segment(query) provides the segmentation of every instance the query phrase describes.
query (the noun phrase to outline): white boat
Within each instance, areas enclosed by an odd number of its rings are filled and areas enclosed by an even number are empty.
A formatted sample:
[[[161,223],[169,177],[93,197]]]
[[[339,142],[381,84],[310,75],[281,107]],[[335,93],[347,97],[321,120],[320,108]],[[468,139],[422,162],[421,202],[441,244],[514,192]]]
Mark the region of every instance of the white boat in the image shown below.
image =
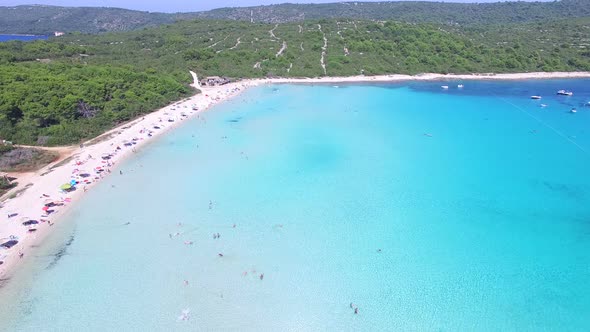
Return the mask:
[[[533,99],[538,100],[542,98],[542,97],[537,95],[533,95],[532,97],[531,95],[531,99]]]
[[[450,88],[446,85],[442,85],[441,88],[446,90]]]
[[[557,91],[557,93],[558,95],[571,96],[573,95],[573,92],[564,90],[561,90]]]
[[[577,113],[577,110],[574,108],[573,107],[570,111],[570,113]]]
[[[462,88],[465,86],[463,84],[459,84],[458,86],[457,84],[457,88],[461,89]]]
[[[547,104],[540,104],[540,107],[547,107]]]

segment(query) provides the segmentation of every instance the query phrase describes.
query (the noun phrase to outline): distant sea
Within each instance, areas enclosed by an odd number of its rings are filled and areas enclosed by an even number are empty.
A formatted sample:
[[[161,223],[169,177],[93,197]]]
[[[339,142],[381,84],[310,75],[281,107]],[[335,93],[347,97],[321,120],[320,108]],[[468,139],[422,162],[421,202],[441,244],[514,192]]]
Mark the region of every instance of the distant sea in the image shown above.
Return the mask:
[[[395,84],[267,85],[253,89],[188,121],[119,164],[120,168],[86,194],[64,219],[55,221],[53,233],[39,249],[27,248],[27,265],[0,288],[0,331],[590,331],[590,106],[590,80],[561,80],[405,82]],[[575,92],[571,97],[555,95],[560,88]],[[191,319],[178,319],[184,310]],[[542,100],[531,100],[530,95],[542,95]]]
[[[0,34],[0,42],[4,42],[14,40],[26,41],[39,40],[44,40],[48,39],[48,36],[42,35],[18,35]]]

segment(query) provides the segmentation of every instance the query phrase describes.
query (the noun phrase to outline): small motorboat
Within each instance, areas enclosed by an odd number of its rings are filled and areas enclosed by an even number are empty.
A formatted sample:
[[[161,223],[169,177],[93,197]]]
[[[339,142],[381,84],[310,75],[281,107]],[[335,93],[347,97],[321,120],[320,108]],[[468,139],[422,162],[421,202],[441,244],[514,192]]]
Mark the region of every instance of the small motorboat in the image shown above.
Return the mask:
[[[445,90],[449,89],[449,86],[446,85],[442,85],[441,88]]]
[[[570,111],[570,113],[577,113],[577,110],[574,108],[573,107]]]
[[[531,99],[538,100],[542,98],[542,97],[537,95],[533,95],[532,97],[531,95]]]
[[[549,106],[546,104],[540,104],[540,108],[541,106],[543,108]]]
[[[559,90],[558,92],[557,90],[557,95],[572,96],[573,94],[573,92],[564,90]]]
[[[462,88],[465,86],[463,84],[459,84],[458,86],[457,84],[457,88],[461,89]]]

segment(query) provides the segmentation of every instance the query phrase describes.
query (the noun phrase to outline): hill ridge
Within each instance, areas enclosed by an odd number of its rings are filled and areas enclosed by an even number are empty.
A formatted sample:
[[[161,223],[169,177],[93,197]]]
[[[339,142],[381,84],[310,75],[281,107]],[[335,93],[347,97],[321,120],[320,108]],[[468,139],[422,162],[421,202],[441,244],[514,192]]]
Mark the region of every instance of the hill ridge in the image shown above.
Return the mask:
[[[272,5],[241,7],[228,7],[199,12],[169,13],[151,12],[109,7],[65,7],[45,5],[0,6],[0,33],[39,34],[49,34],[55,31],[93,33],[135,30],[155,26],[174,23],[179,20],[207,19],[242,21],[260,23],[282,23],[302,21],[306,19],[318,20],[340,18],[370,20],[391,20],[412,23],[429,23],[464,26],[550,21],[569,18],[590,17],[590,0],[562,0],[550,2],[528,2],[460,3],[405,1],[373,2],[339,2],[320,4],[297,4],[287,3]]]

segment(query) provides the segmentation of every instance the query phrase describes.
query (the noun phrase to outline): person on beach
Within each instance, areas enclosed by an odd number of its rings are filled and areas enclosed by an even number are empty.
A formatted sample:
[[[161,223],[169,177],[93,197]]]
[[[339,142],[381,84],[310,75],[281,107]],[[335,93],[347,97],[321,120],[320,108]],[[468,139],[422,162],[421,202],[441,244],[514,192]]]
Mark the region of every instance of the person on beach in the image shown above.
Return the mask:
[[[120,171],[120,175],[122,175],[123,174],[121,170]]]

